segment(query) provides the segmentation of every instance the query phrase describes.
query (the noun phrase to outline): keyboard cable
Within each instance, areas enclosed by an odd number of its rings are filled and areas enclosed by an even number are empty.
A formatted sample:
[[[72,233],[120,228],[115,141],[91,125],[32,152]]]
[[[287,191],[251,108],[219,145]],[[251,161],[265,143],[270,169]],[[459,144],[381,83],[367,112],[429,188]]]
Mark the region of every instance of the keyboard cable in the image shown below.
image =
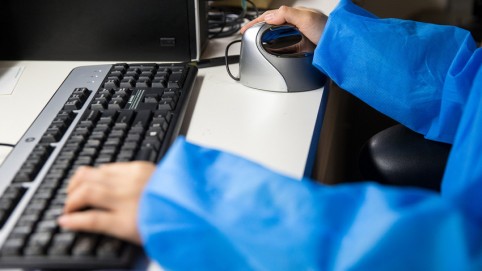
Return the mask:
[[[0,143],[0,147],[9,147],[14,148],[15,146],[15,144],[4,143]]]

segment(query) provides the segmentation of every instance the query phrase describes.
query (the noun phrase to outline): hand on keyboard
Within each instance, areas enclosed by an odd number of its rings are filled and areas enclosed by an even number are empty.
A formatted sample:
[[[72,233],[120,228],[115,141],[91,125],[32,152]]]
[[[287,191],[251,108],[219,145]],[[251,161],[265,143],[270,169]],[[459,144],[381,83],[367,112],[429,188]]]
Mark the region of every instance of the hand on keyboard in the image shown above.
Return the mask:
[[[65,203],[64,211],[64,215],[60,217],[58,221],[61,226],[68,229],[100,233],[114,236],[140,245],[140,239],[136,223],[138,203],[143,189],[149,179],[155,168],[154,164],[147,162],[131,162],[129,163],[115,163],[102,165],[96,168],[90,167],[80,167],[73,176],[68,187],[68,196]]]

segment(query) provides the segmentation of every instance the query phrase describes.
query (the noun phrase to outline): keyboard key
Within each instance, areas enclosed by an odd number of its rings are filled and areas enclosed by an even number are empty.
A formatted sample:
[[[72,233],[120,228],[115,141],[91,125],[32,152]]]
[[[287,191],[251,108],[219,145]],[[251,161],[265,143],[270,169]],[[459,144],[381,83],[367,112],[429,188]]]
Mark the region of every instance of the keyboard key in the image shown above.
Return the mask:
[[[165,101],[161,101],[159,104],[157,109],[162,110],[172,111],[174,108],[174,104],[173,102]]]
[[[104,84],[104,88],[110,89],[119,87],[119,80],[117,79],[110,79],[112,80],[107,80]]]
[[[72,250],[72,255],[75,256],[89,256],[93,255],[95,250],[95,245],[96,247],[98,237],[90,234],[80,235],[79,237],[76,241]]]
[[[23,247],[25,243],[25,238],[11,238],[13,239],[8,239],[3,246],[0,252],[2,256],[16,256],[20,255]]]
[[[98,249],[97,247],[96,255],[100,258],[113,258],[117,257],[120,253],[123,246],[123,242],[117,239],[116,239],[109,237],[104,237],[99,244]]]
[[[0,197],[0,229],[4,224],[7,220],[13,211],[16,204],[20,201],[26,190],[25,188],[14,183],[9,186]]]
[[[153,148],[147,147],[142,147],[138,152],[134,160],[143,161],[155,162],[157,157],[157,153]]]
[[[73,232],[62,232],[64,233],[59,233],[54,236],[52,243],[52,245],[48,251],[48,254],[54,256],[58,256],[67,255],[70,251],[76,239],[77,234]]]
[[[132,126],[135,127],[141,127],[145,128],[149,125],[152,114],[152,112],[147,110],[142,110],[138,112],[133,122]]]
[[[73,99],[65,103],[64,107],[62,108],[65,110],[76,110],[80,109],[82,105],[81,101],[77,99]]]

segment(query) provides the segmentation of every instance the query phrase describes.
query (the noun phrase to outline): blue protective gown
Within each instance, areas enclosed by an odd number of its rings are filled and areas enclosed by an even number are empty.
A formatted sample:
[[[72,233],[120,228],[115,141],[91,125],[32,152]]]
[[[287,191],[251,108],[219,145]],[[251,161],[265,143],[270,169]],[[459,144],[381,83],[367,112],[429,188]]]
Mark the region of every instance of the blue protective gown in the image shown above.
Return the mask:
[[[297,181],[234,155],[193,145],[180,138],[159,165],[146,188],[140,203],[138,224],[147,254],[167,270],[442,270],[482,270],[482,53],[467,32],[454,27],[433,25],[394,19],[379,19],[348,1],[342,1],[330,16],[324,33],[315,52],[314,64],[344,89],[354,94],[375,108],[429,138],[454,144],[447,164],[440,194],[422,189],[389,187],[371,182],[326,186],[307,180]]]

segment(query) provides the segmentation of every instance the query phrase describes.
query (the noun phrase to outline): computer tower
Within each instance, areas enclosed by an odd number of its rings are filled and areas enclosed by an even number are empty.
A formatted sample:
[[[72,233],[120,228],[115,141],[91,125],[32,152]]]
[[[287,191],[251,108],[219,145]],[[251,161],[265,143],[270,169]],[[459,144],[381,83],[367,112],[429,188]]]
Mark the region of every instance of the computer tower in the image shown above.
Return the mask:
[[[46,0],[42,1],[32,0],[1,0],[0,23],[2,30],[0,41],[0,59],[7,60],[76,60],[99,61],[185,61],[198,60],[207,41],[207,1],[203,0]]]

